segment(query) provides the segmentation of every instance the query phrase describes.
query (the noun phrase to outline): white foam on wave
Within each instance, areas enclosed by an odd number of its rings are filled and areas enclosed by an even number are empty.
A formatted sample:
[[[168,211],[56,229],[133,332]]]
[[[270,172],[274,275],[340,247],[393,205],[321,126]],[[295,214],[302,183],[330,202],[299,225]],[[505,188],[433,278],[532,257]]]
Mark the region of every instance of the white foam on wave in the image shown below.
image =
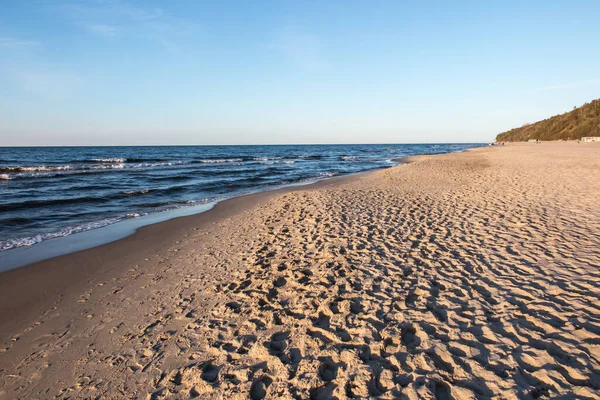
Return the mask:
[[[275,160],[279,160],[283,158],[281,157],[257,157],[253,158],[253,161],[264,161]]]
[[[88,167],[88,166],[79,169],[82,170],[95,170],[116,169],[124,169],[127,165],[123,163],[116,163],[118,164],[100,165],[93,165]]]
[[[19,178],[50,177],[55,176],[86,173],[91,173],[109,170],[131,170],[188,164],[190,163],[186,161],[173,161],[171,162],[141,163],[134,164],[118,163],[90,164],[74,166],[70,165],[56,166],[31,166],[1,167],[11,172],[11,174],[5,174],[4,180]]]
[[[12,180],[12,178],[7,174],[0,174],[0,180]]]
[[[189,164],[189,162],[185,161],[172,161],[170,162],[166,162],[146,163],[135,164],[134,163],[133,168],[145,168],[154,167],[165,166],[182,165]]]
[[[94,162],[109,163],[123,163],[127,161],[127,159],[125,158],[95,158],[90,160]]]
[[[293,160],[277,161],[264,160],[262,161],[258,161],[259,164],[267,165],[282,164],[294,164],[294,162]]]
[[[145,194],[151,191],[149,190],[151,189],[143,189],[139,190],[130,190],[122,191],[121,193],[129,195],[138,194]]]
[[[53,171],[60,171],[69,170],[73,168],[71,165],[53,166],[41,165],[39,166],[13,166],[3,167],[1,168],[7,171],[24,172],[32,172]]]

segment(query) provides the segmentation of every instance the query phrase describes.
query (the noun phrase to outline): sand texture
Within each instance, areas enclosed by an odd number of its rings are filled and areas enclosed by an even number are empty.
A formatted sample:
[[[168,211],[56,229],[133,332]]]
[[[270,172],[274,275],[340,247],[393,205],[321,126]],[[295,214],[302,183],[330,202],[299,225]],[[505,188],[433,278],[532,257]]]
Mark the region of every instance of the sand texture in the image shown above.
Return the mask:
[[[478,149],[458,154],[418,157],[409,164],[358,176],[344,181],[274,195],[252,206],[208,224],[193,226],[150,255],[115,259],[110,272],[89,275],[84,284],[68,288],[31,319],[4,325],[0,338],[0,398],[101,398],[306,399],[387,398],[427,399],[600,398],[600,144],[543,143]]]

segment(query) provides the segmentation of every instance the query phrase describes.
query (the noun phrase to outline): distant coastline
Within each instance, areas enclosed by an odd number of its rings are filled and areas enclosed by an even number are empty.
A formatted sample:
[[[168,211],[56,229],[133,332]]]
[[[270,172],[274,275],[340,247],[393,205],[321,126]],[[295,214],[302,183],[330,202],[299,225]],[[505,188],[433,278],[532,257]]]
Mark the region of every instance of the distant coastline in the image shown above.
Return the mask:
[[[498,134],[496,138],[496,142],[511,142],[537,140],[542,141],[571,140],[580,140],[584,137],[600,137],[600,99],[597,99],[583,105],[568,112],[534,123],[525,125],[519,128],[515,128],[506,132]]]

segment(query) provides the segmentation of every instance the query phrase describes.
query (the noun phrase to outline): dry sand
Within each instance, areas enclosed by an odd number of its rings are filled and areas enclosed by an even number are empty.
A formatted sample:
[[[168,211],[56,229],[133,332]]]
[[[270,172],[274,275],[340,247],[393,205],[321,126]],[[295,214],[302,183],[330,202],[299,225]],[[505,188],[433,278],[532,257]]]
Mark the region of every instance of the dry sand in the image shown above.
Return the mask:
[[[423,398],[440,399],[501,398],[600,398],[600,146],[595,144],[546,143],[513,145],[446,155],[418,157],[410,164],[306,188],[238,199],[207,213],[148,227],[122,241],[0,275],[0,398],[250,398]]]

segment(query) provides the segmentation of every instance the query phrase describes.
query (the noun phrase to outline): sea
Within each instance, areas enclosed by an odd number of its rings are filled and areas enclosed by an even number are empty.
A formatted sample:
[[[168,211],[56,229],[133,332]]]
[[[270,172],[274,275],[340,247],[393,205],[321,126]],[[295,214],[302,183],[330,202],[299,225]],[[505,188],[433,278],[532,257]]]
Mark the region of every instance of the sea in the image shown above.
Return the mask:
[[[183,208],[187,214],[206,210],[208,205],[236,196],[293,185],[309,183],[331,177],[390,167],[397,164],[394,159],[413,155],[457,152],[483,145],[476,143],[463,144],[308,145],[197,146],[77,147],[0,147],[0,253],[24,247],[33,247],[44,242],[152,215],[161,215],[161,220],[180,215]]]

